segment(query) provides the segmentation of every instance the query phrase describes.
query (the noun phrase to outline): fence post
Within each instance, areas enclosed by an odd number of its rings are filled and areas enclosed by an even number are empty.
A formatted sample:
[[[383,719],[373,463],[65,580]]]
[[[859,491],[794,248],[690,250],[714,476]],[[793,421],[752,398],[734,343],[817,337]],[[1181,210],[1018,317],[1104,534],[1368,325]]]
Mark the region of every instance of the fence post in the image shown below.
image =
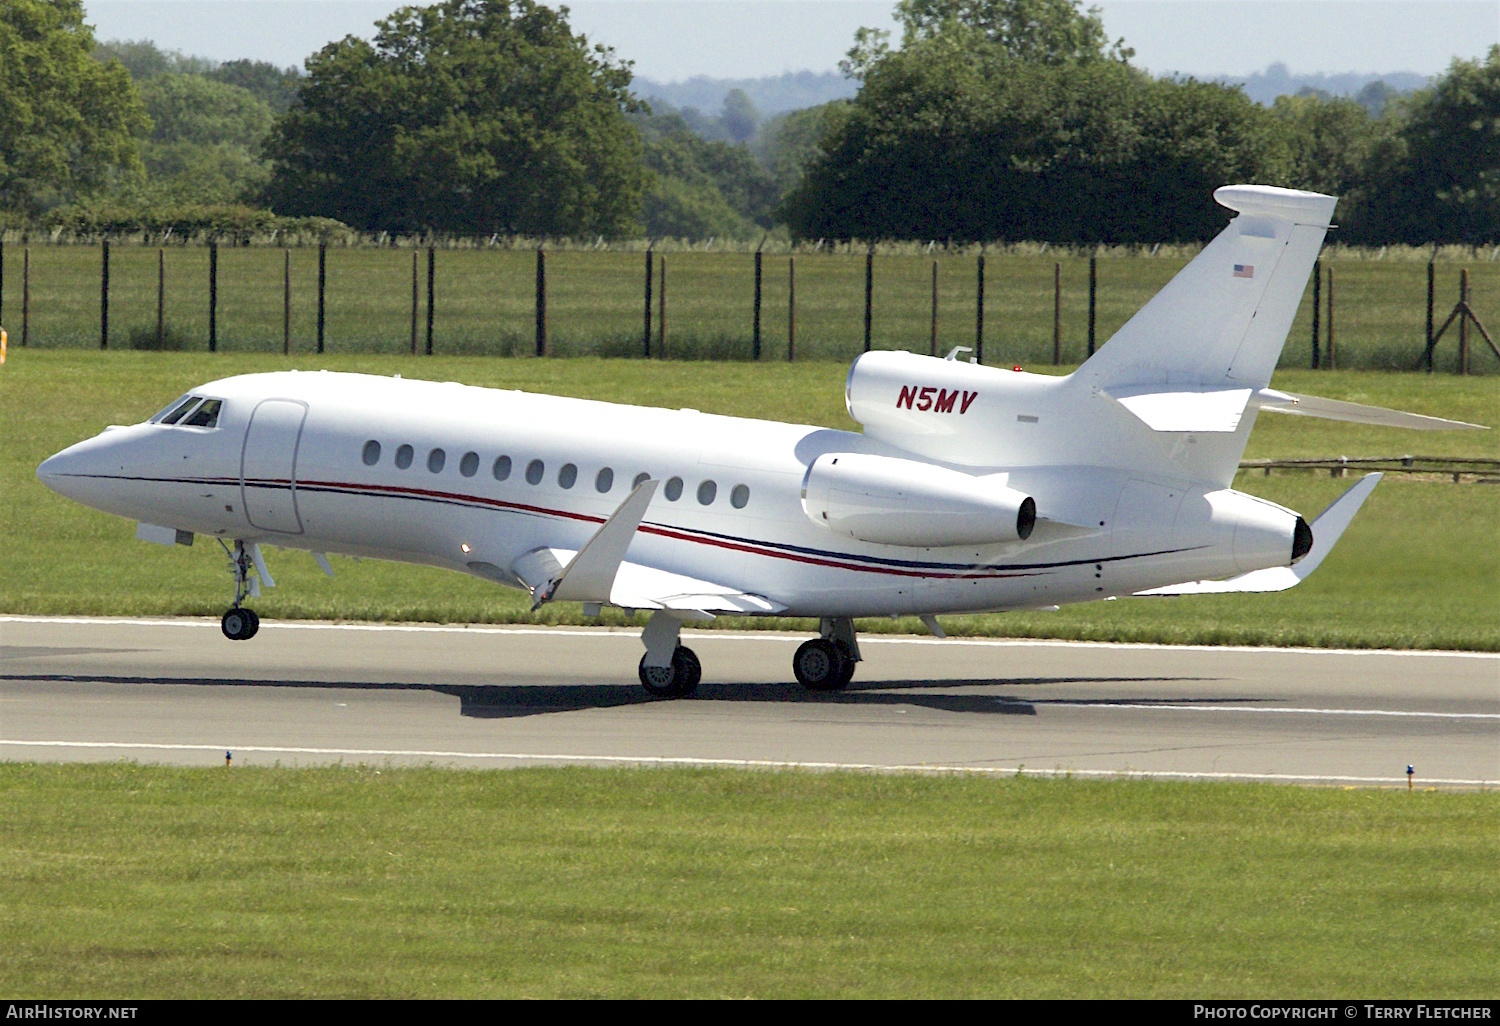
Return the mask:
[[[420,300],[419,277],[419,250],[414,248],[412,254],[411,281],[410,351],[410,355],[417,355],[418,339],[418,325]]]
[[[1459,318],[1459,358],[1458,373],[1463,376],[1469,373],[1468,321],[1469,273],[1467,268],[1462,268],[1460,279],[1460,303],[1464,311]]]
[[[660,276],[658,301],[659,305],[658,318],[659,322],[660,340],[659,358],[665,360],[668,353],[667,316],[667,261],[665,253],[660,262]]]
[[[1327,361],[1327,368],[1331,370],[1336,368],[1335,310],[1334,269],[1330,266],[1327,273],[1327,329],[1326,333],[1327,345],[1326,349]]]
[[[283,355],[289,355],[290,348],[291,302],[290,249],[284,249],[283,312]]]
[[[102,243],[100,321],[100,349],[107,349],[109,326],[109,279],[110,275],[109,258],[109,243],[106,238]]]
[[[931,311],[929,356],[937,356],[938,350],[938,321],[939,287],[938,281],[939,269],[938,261],[934,260],[932,265],[931,286]]]
[[[29,343],[29,302],[30,298],[29,283],[29,247],[23,247],[22,316],[22,323],[21,346],[26,347]]]
[[[165,345],[165,267],[164,248],[159,248],[158,255],[157,322],[157,342],[158,350],[164,349]]]
[[[326,241],[320,241],[318,253],[316,352],[321,355],[325,352],[326,298]]]
[[[1322,276],[1321,259],[1317,259],[1314,264],[1313,275],[1313,300],[1311,324],[1311,369],[1319,369],[1320,363],[1320,327],[1322,283]]]
[[[761,357],[762,342],[761,329],[763,266],[763,252],[759,246],[754,255],[754,298],[752,348],[752,359],[758,362]]]
[[[1060,262],[1054,264],[1054,308],[1053,341],[1053,365],[1059,365],[1061,353],[1061,281]]]
[[[976,310],[975,362],[983,365],[984,311],[985,273],[985,257],[982,251],[977,259]]]
[[[210,242],[209,266],[209,352],[217,352],[217,267],[218,245],[216,240]]]
[[[1090,256],[1089,267],[1087,345],[1087,353],[1090,357],[1094,356],[1096,345],[1096,305],[1097,283],[1097,254]]]
[[[788,362],[794,362],[795,347],[795,256],[789,256],[789,272],[788,339],[787,358]]]
[[[653,280],[653,252],[649,245],[645,257],[644,306],[643,333],[643,358],[649,359],[651,355]]]
[[[1428,261],[1427,268],[1426,322],[1424,359],[1427,373],[1433,373],[1433,358],[1434,342],[1433,338],[1435,289],[1435,268],[1433,259]]]
[[[540,246],[536,253],[535,306],[535,338],[536,356],[543,357],[547,355],[548,343],[545,251]]]
[[[872,243],[866,253],[864,304],[864,323],[863,348],[865,352],[870,352],[872,343],[873,283],[873,263],[874,247]]]
[[[425,334],[425,355],[433,356],[435,309],[435,246],[429,245],[427,253],[427,296]]]

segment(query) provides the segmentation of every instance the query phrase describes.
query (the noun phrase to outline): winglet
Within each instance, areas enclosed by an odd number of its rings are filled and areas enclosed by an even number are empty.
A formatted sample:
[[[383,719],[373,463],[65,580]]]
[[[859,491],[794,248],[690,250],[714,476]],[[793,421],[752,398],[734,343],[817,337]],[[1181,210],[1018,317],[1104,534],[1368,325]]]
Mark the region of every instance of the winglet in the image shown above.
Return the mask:
[[[1142,596],[1169,596],[1173,595],[1284,591],[1298,584],[1313,572],[1330,552],[1383,475],[1379,473],[1371,473],[1363,478],[1330,505],[1312,522],[1313,545],[1301,561],[1290,567],[1275,567],[1254,571],[1226,580],[1189,582],[1135,593]]]
[[[611,516],[582,547],[557,577],[536,590],[533,609],[551,600],[608,602],[616,575],[657,487],[658,481],[650,478],[636,487]]]

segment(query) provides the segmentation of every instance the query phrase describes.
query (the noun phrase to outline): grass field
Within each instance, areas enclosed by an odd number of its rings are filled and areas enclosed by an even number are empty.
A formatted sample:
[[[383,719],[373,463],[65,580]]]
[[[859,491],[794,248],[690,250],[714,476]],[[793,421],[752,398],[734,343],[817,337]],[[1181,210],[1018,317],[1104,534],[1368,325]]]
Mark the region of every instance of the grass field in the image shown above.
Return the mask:
[[[465,248],[437,252],[434,346],[439,354],[527,355],[534,352],[535,253],[526,250]],[[1061,264],[1063,362],[1082,360],[1087,340],[1087,257],[1030,246],[987,254],[985,360],[992,364],[1051,361],[1054,264]],[[1425,318],[1425,263],[1336,248],[1324,260],[1334,276],[1336,344],[1341,367],[1413,368],[1421,352]],[[642,352],[643,258],[641,253],[566,249],[548,253],[548,320],[554,354],[638,357]],[[675,358],[750,359],[752,338],[753,258],[749,253],[689,251],[659,255],[668,265],[668,352]],[[922,255],[919,250],[876,256],[872,345],[926,351],[930,343],[932,266],[939,267],[939,350],[975,343],[976,253]],[[403,353],[411,343],[412,249],[335,248],[327,252],[326,351]],[[796,357],[811,360],[847,360],[862,348],[865,259],[862,252],[796,253]],[[36,348],[93,347],[99,344],[100,254],[98,246],[31,244],[30,340]],[[218,340],[227,352],[280,352],[283,340],[283,250],[268,247],[222,248],[219,257]],[[1154,255],[1111,251],[1100,257],[1096,338],[1101,343],[1178,271],[1192,253],[1178,246]],[[117,243],[111,250],[111,346],[129,347],[131,334],[156,332],[157,248]],[[194,346],[206,347],[208,332],[208,249],[200,246],[167,247],[165,316],[169,327]],[[1456,301],[1460,266],[1471,268],[1473,305],[1494,331],[1500,328],[1500,261],[1454,253],[1440,257],[1437,267],[1439,322]],[[789,254],[765,255],[762,317],[763,359],[784,360],[787,354]],[[317,250],[291,249],[292,348],[305,353],[315,346]],[[3,314],[14,345],[20,338],[22,246],[6,245]],[[1282,364],[1305,367],[1310,357],[1311,288],[1307,290]],[[1500,372],[1500,364],[1475,335],[1470,367],[1480,373]],[[1457,337],[1448,337],[1438,353],[1439,368],[1456,362]],[[418,342],[425,345],[425,298]],[[424,259],[418,272],[425,297]]]
[[[1241,997],[1492,998],[1500,987],[1500,803],[1494,794],[1281,788],[1272,786],[676,770],[523,769],[485,772],[369,768],[197,770],[116,765],[0,765],[0,989],[17,999],[72,996],[147,997],[585,997]]]
[[[1391,476],[1377,489],[1328,561],[1302,586],[1282,594],[1122,600],[1042,612],[944,618],[954,633],[1141,641],[1499,649],[1500,492],[1490,485],[1413,481]],[[0,612],[58,614],[218,614],[227,603],[228,577],[216,545],[169,549],[135,542],[132,523],[91,511],[51,493],[35,481],[34,468],[46,456],[113,423],[137,423],[178,393],[215,376],[287,366],[281,356],[30,351],[17,354],[0,372],[0,417],[7,426],[0,458]],[[843,367],[833,364],[656,363],[620,361],[328,355],[293,358],[290,365],[392,373],[852,428],[842,403]],[[326,579],[306,553],[271,551],[270,561],[279,586],[256,603],[266,617],[521,623],[533,620],[522,593],[441,571],[334,557],[337,577]],[[1267,415],[1258,422],[1247,457],[1450,455],[1500,457],[1500,431],[1428,434]],[[1287,389],[1500,426],[1500,383],[1496,379],[1358,372],[1283,372],[1274,384]],[[1240,475],[1236,485],[1314,516],[1351,483],[1308,472]],[[577,605],[555,604],[541,611],[545,621],[587,623]],[[860,622],[860,630],[920,631],[914,620]],[[808,626],[794,621],[720,621],[737,626]],[[624,622],[618,611],[607,611],[611,624]]]

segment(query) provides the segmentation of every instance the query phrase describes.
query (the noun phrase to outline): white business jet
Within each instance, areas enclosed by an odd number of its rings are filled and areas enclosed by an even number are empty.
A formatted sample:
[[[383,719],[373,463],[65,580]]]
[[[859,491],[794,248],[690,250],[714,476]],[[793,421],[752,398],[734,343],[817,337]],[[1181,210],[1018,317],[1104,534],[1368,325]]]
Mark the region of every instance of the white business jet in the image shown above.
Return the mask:
[[[229,639],[252,638],[259,618],[242,603],[273,583],[261,546],[308,549],[329,574],[328,552],[439,566],[529,591],[535,608],[556,600],[651,611],[638,678],[653,695],[686,696],[699,684],[700,661],[678,641],[681,624],[722,614],[817,617],[822,634],[796,650],[794,676],[813,691],[844,688],[861,658],[853,618],[914,614],[941,637],[936,614],[1045,608],[1115,596],[1282,590],[1298,584],[1323,560],[1381,476],[1368,474],[1315,520],[1229,487],[1259,410],[1425,428],[1460,427],[1454,422],[1280,393],[1267,387],[1337,201],[1324,195],[1245,185],[1220,188],[1214,197],[1239,216],[1084,365],[1067,377],[1039,375],[902,352],[866,352],[850,367],[845,402],[863,433],[423,381],[329,372],[248,374],[206,383],[138,426],[111,428],[44,461],[37,474],[53,490],[99,510],[137,520],[140,539],[183,545],[204,534],[224,545],[234,577],[234,600],[221,625]]]

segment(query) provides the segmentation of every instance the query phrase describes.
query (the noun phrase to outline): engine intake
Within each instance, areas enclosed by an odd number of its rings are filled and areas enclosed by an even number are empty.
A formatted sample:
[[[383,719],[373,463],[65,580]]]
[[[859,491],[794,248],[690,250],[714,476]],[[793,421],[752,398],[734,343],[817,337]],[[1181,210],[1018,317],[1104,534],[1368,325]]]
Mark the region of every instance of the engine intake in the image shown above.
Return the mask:
[[[978,477],[915,460],[855,453],[834,453],[821,455],[809,467],[803,483],[802,502],[805,513],[815,524],[840,534],[871,543],[920,547],[992,544],[1025,540],[1032,532],[1036,519],[1035,499],[1002,483],[1004,476]]]

